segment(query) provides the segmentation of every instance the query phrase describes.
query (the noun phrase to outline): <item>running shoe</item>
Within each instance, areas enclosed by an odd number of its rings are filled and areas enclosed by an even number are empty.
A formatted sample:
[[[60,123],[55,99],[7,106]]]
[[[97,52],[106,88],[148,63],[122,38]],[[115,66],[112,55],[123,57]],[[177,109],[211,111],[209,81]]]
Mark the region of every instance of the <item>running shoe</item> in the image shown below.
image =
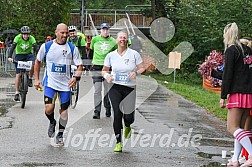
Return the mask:
[[[122,152],[122,143],[120,142],[118,144],[117,142],[115,149],[114,147],[114,152]]]
[[[59,146],[64,146],[63,135],[58,133],[56,137],[56,145]]]
[[[55,123],[50,124],[52,123],[49,123],[48,134],[49,137],[51,138],[55,136],[55,131],[56,121],[53,122]]]
[[[19,102],[20,100],[20,95],[19,94],[15,94],[14,99],[14,101]]]
[[[129,139],[131,136],[131,127],[126,127],[125,125],[124,130],[124,138]]]
[[[93,117],[93,119],[100,119],[100,113],[99,113],[95,111]]]
[[[110,117],[111,115],[111,108],[106,108],[106,114],[105,112],[106,117]]]

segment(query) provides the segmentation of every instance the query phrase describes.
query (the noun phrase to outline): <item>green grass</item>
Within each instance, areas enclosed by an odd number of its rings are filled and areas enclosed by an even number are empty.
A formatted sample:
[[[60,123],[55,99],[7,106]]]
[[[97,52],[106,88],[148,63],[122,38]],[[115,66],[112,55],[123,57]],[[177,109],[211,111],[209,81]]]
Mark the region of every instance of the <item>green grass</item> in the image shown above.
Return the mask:
[[[199,76],[195,75],[190,77],[196,77],[192,83],[191,80],[189,80],[181,77],[176,78],[176,83],[174,83],[173,76],[168,76],[160,74],[147,74],[154,78],[161,84],[170,90],[182,96],[186,99],[192,102],[205,109],[209,112],[215,115],[219,118],[225,120],[226,120],[227,110],[225,109],[221,109],[219,106],[220,95],[213,92],[207,90],[202,87],[202,80]]]

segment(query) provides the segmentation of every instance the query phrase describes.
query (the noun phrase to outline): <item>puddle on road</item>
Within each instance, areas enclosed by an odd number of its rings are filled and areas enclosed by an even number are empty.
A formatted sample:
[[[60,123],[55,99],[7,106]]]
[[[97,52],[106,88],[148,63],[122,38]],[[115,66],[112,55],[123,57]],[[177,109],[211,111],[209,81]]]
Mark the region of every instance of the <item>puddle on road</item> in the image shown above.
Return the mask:
[[[228,131],[227,133],[225,122],[221,121],[212,115],[208,113],[203,109],[200,108],[194,104],[167,92],[158,87],[158,89],[149,97],[145,101],[142,105],[138,107],[138,111],[142,114],[144,118],[150,122],[155,123],[162,123],[170,128],[174,128],[179,130],[176,132],[180,135],[184,134],[189,128],[193,128],[193,132],[196,134],[202,134],[203,138],[212,138],[213,136],[216,138],[223,138],[227,136],[230,137]]]
[[[162,88],[158,87],[156,91],[149,97],[145,101],[142,105],[138,107],[138,110],[143,116],[147,121],[154,123],[161,123],[166,126],[170,128],[175,128],[175,129],[179,136],[183,135],[188,133],[188,129],[193,128],[193,131],[191,135],[200,134],[204,137],[200,140],[200,145],[204,147],[206,146],[219,147],[233,147],[233,143],[232,136],[227,132],[225,122],[221,121],[217,118],[212,115],[213,114],[208,113],[203,109],[194,104],[163,90]],[[209,154],[202,152],[198,152],[198,156],[208,159],[212,161],[212,157],[217,156],[222,156],[219,154]],[[210,163],[201,167],[220,167],[223,165],[218,162],[209,162]]]
[[[222,164],[217,162],[212,162],[206,165],[200,166],[201,167],[226,167],[226,164]]]
[[[221,139],[216,139],[206,138],[202,138],[200,142],[201,146],[207,146],[222,147],[232,147],[233,145],[233,140],[225,139],[227,140]]]
[[[199,154],[197,155],[203,158],[212,159],[213,156],[221,156],[221,154],[210,154],[202,152],[198,152],[197,154]],[[199,167],[222,167],[226,166],[226,164],[218,162],[210,162],[209,164],[201,166]],[[229,157],[227,156],[227,158],[231,158]]]
[[[12,166],[17,167],[31,167],[46,166],[61,166],[66,164],[62,163],[43,163],[29,162],[24,162],[20,164],[15,164]]]
[[[212,154],[201,152],[196,153],[201,157],[205,158],[212,159],[213,156],[221,156],[221,154]]]
[[[10,108],[16,104],[13,100],[13,95],[15,91],[14,87],[12,86],[5,88],[0,88],[0,129],[12,128],[14,119],[5,115],[7,114],[9,108]]]

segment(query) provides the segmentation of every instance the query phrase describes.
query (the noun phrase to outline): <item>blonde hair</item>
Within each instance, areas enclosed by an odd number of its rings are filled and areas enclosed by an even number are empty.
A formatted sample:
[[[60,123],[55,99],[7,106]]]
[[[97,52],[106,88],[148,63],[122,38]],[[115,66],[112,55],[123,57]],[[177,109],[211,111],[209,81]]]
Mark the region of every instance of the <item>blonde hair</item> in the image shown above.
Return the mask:
[[[251,48],[252,50],[252,41],[248,39],[242,38],[240,40],[241,43]]]
[[[225,26],[224,30],[224,34],[223,34],[225,50],[232,45],[237,45],[241,48],[242,52],[243,53],[244,53],[241,43],[239,40],[239,29],[236,23],[234,22],[232,23],[231,23]]]

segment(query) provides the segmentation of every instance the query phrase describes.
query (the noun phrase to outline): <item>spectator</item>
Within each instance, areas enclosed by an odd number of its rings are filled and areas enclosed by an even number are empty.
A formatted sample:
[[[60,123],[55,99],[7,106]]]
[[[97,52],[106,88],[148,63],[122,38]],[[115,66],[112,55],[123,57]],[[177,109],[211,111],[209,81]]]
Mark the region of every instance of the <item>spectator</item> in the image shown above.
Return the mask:
[[[94,97],[94,105],[95,109],[94,112],[93,119],[100,119],[102,96],[101,92],[102,90],[102,82],[104,85],[104,106],[106,109],[106,117],[110,117],[111,115],[111,106],[109,101],[108,94],[109,85],[106,80],[104,82],[104,78],[101,75],[101,71],[103,67],[105,57],[106,57],[108,53],[116,49],[117,45],[115,40],[109,33],[109,27],[108,23],[102,23],[100,26],[101,30],[101,34],[92,38],[91,42],[90,51],[90,55],[93,55],[92,63],[92,67],[91,68],[93,72],[93,77],[92,75],[93,83],[95,88]]]
[[[225,53],[225,66],[222,79],[222,83],[220,105],[221,109],[225,107],[225,99],[227,99],[226,109],[228,109],[227,120],[227,127],[229,131],[234,137],[234,155],[231,160],[226,166],[239,166],[239,162],[238,160],[241,150],[242,146],[247,150],[249,155],[248,160],[241,166],[243,167],[252,165],[252,147],[251,142],[249,136],[252,135],[250,131],[245,131],[244,129],[246,121],[250,122],[250,111],[252,108],[252,72],[251,61],[252,50],[247,46],[240,43],[239,38],[239,31],[238,27],[236,23],[232,23],[227,25],[224,29],[224,33],[223,35],[224,39]]]

